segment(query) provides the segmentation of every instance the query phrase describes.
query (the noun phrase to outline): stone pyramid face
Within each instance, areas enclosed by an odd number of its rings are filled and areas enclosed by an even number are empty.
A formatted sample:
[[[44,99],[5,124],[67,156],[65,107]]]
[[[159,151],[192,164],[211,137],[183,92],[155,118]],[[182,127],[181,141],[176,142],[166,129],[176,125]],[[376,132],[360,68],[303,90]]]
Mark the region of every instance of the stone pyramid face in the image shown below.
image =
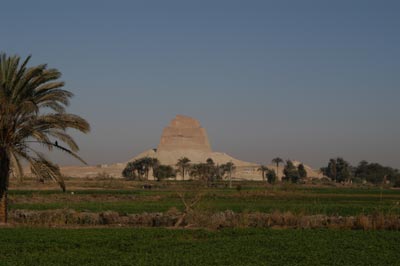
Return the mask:
[[[157,151],[159,152],[172,151],[192,150],[193,151],[210,152],[212,151],[206,131],[200,124],[197,120],[187,116],[177,115],[163,131]]]

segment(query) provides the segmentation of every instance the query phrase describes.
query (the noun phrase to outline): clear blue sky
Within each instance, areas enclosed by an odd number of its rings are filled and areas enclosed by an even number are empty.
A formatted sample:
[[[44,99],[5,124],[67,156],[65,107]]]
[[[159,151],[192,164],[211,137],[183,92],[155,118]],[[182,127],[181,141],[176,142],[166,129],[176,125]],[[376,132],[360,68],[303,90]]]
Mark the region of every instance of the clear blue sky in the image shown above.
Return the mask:
[[[81,154],[92,164],[123,161],[144,150],[157,146],[162,129],[177,114],[185,114],[197,118],[207,130],[214,150],[226,152],[240,159],[263,163],[277,156],[299,160],[316,167],[324,165],[331,156],[342,156],[354,164],[363,159],[400,167],[400,1],[390,0],[315,0],[237,1],[233,0],[195,1],[16,1],[2,1],[0,21],[0,50],[10,54],[33,55],[32,64],[47,63],[63,72],[66,88],[76,93],[70,111],[81,115],[91,122],[93,130],[89,136],[74,134],[81,147]],[[57,154],[53,156],[60,164],[78,163]]]

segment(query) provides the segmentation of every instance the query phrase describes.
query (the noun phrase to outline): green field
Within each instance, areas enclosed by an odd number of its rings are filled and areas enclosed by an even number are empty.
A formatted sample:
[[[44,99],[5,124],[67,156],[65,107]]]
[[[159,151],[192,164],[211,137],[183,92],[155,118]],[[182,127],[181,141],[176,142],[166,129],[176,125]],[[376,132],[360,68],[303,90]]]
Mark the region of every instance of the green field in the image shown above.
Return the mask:
[[[215,212],[229,210],[236,212],[263,212],[270,213],[275,211],[310,214],[340,215],[345,216],[374,213],[378,212],[383,213],[400,214],[400,190],[395,190],[372,188],[374,189],[346,188],[308,188],[300,186],[279,187],[250,186],[243,188],[240,192],[235,189],[220,188],[206,189],[197,209]],[[166,188],[147,191],[141,189],[119,190],[102,189],[98,190],[76,190],[72,196],[70,193],[64,194],[56,190],[44,191],[10,190],[10,210],[22,209],[33,210],[46,210],[67,208],[79,211],[101,212],[110,210],[123,213],[164,212],[174,207],[182,209],[183,205],[174,188]]]
[[[39,227],[54,225],[45,223],[35,228],[19,227],[23,224],[15,224],[16,228],[0,228],[0,266],[5,265],[192,265],[381,265],[400,265],[400,231],[315,229],[279,229],[239,228],[242,223],[235,227],[216,231],[160,228],[115,228],[116,224],[91,228],[91,225],[78,229],[52,229]],[[172,182],[149,190],[141,189],[141,184],[129,183],[130,188],[114,189],[100,186],[89,189],[82,182],[68,193],[62,193],[54,188],[38,190],[22,189],[12,189],[9,196],[11,212],[24,209],[33,210],[71,209],[77,211],[87,211],[98,214],[110,210],[125,214],[160,212],[165,212],[173,208],[183,211],[183,203],[177,192],[184,191],[189,195],[202,192],[202,199],[194,208],[199,213],[208,214],[228,210],[243,214],[257,212],[272,213],[276,211],[304,214],[318,214],[348,216],[381,213],[395,215],[400,215],[400,191],[390,189],[343,187],[310,187],[295,185],[266,186],[262,184],[248,182],[241,184],[241,189],[223,187],[194,189],[189,184]],[[214,228],[201,225],[201,215],[198,228]],[[79,223],[67,226],[80,227]]]
[[[270,265],[400,265],[400,232],[383,231],[313,230],[276,230],[244,229],[226,230],[214,232],[199,230],[137,229],[42,229],[14,228],[0,230],[0,265],[135,265]]]

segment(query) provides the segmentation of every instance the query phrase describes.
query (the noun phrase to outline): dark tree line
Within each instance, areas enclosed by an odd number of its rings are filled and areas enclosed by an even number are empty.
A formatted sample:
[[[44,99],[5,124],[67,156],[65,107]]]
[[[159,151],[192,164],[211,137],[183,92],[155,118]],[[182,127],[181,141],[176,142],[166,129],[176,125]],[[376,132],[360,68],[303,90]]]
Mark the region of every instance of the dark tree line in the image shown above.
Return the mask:
[[[336,182],[347,182],[351,181],[352,177],[352,168],[350,164],[342,158],[338,158],[334,159],[330,159],[327,167],[325,167],[321,168],[322,173],[326,176],[330,178],[332,180]]]
[[[231,162],[219,165],[214,162],[211,158],[207,159],[205,163],[201,163],[191,164],[189,159],[185,157],[179,159],[176,165],[176,169],[168,165],[162,165],[156,158],[144,157],[128,163],[122,173],[122,176],[128,179],[135,180],[149,180],[149,174],[151,169],[153,173],[153,177],[159,181],[160,180],[168,178],[176,178],[178,173],[182,175],[183,181],[186,175],[188,175],[193,179],[204,181],[208,184],[215,181],[226,179],[231,180],[233,172],[236,168],[234,164]]]
[[[368,182],[375,184],[379,184],[389,182],[396,185],[396,186],[400,186],[400,173],[398,169],[383,166],[377,163],[369,163],[366,161],[361,161],[358,165],[354,170],[353,175],[354,173],[354,178],[359,179],[365,180]]]
[[[287,160],[283,171],[284,175],[283,180],[286,181],[294,183],[297,183],[307,178],[307,172],[304,166],[304,164],[300,164],[296,167],[292,161],[291,160]]]
[[[153,177],[159,181],[162,179],[173,177],[176,177],[176,171],[170,166],[160,164],[157,158],[144,157],[128,163],[122,173],[122,176],[128,179],[135,180],[148,180],[150,171],[151,169],[153,172]]]
[[[152,170],[154,179],[159,180],[170,178],[175,178],[179,173],[184,181],[186,175],[193,179],[203,181],[209,184],[216,181],[223,180],[227,180],[231,181],[233,177],[232,175],[236,168],[232,162],[228,162],[224,164],[218,165],[210,158],[203,163],[191,163],[189,159],[185,157],[178,160],[175,169],[171,166],[161,164],[156,158],[145,157],[128,163],[122,174],[126,178],[134,180],[148,180],[150,171]],[[338,158],[330,159],[326,167],[320,169],[323,175],[338,183],[363,182],[368,182],[374,184],[382,184],[389,183],[400,188],[400,174],[399,170],[394,168],[383,166],[378,163],[370,163],[366,161],[362,161],[355,167],[339,156]],[[282,181],[294,183],[300,183],[305,181],[308,177],[306,168],[302,163],[297,165],[288,159],[284,165]],[[262,179],[271,184],[276,183],[277,175],[274,169],[270,169],[262,165],[257,169],[262,175]],[[274,162],[278,169],[281,160],[275,157]]]
[[[370,163],[364,160],[359,163],[356,167],[351,166],[351,164],[340,157],[335,159],[331,159],[328,163],[327,167],[320,168],[323,174],[328,177],[332,180],[336,182],[349,182],[353,181],[360,182],[369,182],[375,184],[379,184],[390,183],[396,186],[400,186],[400,174],[399,170],[391,167],[382,166],[381,164],[377,163]]]

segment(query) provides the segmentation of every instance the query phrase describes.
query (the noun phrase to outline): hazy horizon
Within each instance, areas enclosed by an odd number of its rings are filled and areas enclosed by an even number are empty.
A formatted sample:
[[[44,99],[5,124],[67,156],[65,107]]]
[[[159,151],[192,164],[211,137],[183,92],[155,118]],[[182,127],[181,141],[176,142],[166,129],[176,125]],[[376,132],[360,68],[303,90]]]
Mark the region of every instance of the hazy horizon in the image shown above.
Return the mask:
[[[49,67],[59,69],[63,74],[62,80],[66,81],[66,88],[76,94],[68,111],[81,115],[91,123],[92,131],[87,135],[73,133],[81,149],[80,155],[92,164],[123,162],[145,150],[157,147],[163,129],[178,113],[196,118],[207,131],[213,150],[226,153],[241,160],[266,164],[275,156],[302,161],[316,168],[324,166],[330,158],[340,156],[354,164],[364,160],[400,168],[400,126],[399,122],[400,74],[400,2],[392,0],[384,1],[360,0],[350,1],[196,1],[56,1],[21,2],[17,1],[2,3],[3,13],[0,19],[1,51],[22,56],[33,55],[31,64],[48,63]],[[80,163],[59,153],[48,156],[65,165]]]

